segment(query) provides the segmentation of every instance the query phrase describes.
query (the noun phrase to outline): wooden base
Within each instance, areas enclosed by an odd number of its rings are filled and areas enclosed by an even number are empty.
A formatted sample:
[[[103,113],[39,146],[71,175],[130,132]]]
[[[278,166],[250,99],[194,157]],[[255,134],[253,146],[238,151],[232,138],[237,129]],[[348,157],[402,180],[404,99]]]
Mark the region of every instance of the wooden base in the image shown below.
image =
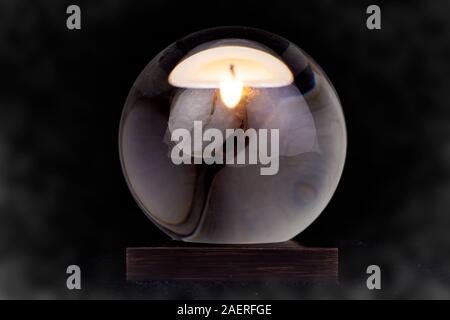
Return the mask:
[[[206,245],[188,244],[176,242],[167,245],[154,247],[128,248],[126,253],[127,275],[127,281],[180,280],[206,280],[210,281],[239,280],[282,279],[310,281],[327,281],[338,282],[338,248],[306,248],[292,241],[284,243],[259,245]]]

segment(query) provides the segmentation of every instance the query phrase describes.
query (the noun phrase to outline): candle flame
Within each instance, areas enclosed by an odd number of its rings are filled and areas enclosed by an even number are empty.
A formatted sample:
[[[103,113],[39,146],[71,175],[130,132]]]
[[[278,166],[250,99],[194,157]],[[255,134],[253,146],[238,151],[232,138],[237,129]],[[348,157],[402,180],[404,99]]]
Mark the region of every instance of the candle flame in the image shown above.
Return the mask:
[[[237,80],[233,80],[229,81],[225,81],[220,84],[220,93],[223,103],[229,108],[233,108],[238,104],[241,99],[243,91],[243,83]]]
[[[223,103],[229,108],[234,108],[238,104],[241,99],[243,92],[243,83],[236,79],[236,75],[234,65],[230,65],[230,71],[231,77],[228,79],[220,83],[220,93]]]

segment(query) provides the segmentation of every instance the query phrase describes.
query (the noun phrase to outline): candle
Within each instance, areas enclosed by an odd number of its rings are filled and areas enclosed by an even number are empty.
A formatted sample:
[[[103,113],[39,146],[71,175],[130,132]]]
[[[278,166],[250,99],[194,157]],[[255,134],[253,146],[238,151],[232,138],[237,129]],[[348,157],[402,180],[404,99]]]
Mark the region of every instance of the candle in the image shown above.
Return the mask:
[[[258,49],[242,46],[221,46],[204,50],[196,53],[182,60],[173,70],[169,76],[169,83],[176,87],[195,89],[219,89],[221,98],[224,104],[229,108],[233,108],[238,104],[242,97],[244,87],[263,88],[269,88],[280,87],[290,85],[293,81],[293,76],[291,71],[280,59],[269,53]]]

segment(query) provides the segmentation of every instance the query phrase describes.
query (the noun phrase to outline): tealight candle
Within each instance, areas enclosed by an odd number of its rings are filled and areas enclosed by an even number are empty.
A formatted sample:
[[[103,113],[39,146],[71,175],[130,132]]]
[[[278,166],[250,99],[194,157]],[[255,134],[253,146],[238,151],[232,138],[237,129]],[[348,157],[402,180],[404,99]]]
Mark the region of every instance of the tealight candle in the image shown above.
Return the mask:
[[[289,68],[279,59],[273,55],[261,50],[249,47],[241,46],[220,46],[198,52],[186,58],[179,63],[169,75],[169,83],[176,87],[196,89],[204,89],[211,88],[220,89],[220,95],[225,105],[230,108],[234,108],[241,99],[244,87],[263,88],[270,88],[286,86],[293,82],[293,75]]]

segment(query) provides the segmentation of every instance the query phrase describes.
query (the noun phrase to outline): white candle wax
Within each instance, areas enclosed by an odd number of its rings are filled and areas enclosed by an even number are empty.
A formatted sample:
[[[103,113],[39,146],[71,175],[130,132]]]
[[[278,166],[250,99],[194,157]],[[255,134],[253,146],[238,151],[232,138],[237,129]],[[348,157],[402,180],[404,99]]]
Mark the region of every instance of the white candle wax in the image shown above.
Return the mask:
[[[198,52],[182,60],[173,70],[169,76],[169,83],[174,86],[184,88],[198,89],[219,88],[222,100],[226,106],[232,108],[238,104],[242,95],[243,87],[266,88],[270,88],[286,86],[293,82],[293,76],[291,71],[280,59],[269,53],[258,49],[242,46],[220,46]]]

